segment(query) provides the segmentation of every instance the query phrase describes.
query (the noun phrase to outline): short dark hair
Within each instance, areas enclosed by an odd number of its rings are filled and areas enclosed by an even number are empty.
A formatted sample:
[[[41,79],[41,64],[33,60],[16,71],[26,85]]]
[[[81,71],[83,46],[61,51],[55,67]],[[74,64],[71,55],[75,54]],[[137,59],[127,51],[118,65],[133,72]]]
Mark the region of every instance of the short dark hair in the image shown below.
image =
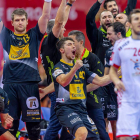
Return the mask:
[[[107,3],[113,1],[117,2],[115,1],[117,0],[105,0],[104,4],[103,5],[104,9],[107,9]]]
[[[50,32],[51,32],[55,22],[55,19],[51,19],[51,21],[50,19],[47,25],[47,30],[46,31],[48,35]]]
[[[70,32],[69,31],[68,36],[73,35],[77,36],[76,37],[76,39],[79,43],[79,41],[83,40],[83,46],[85,46],[85,37],[83,33],[84,32],[82,32],[78,30],[74,30]]]
[[[124,14],[127,18],[127,22],[128,20],[128,15],[126,13],[122,12],[121,12],[116,15],[116,16],[120,14]]]
[[[133,9],[130,13],[129,18],[128,16],[128,20],[131,24],[131,18],[133,14],[135,14],[140,13],[140,9]]]
[[[100,21],[101,19],[101,14],[104,12],[110,12],[111,13],[113,18],[114,18],[114,17],[111,11],[107,10],[103,10],[100,14]]]
[[[14,15],[25,15],[26,19],[28,18],[27,12],[23,9],[22,8],[18,8],[14,10],[11,16],[12,22],[14,19]]]
[[[71,38],[69,37],[65,37],[61,39],[57,42],[56,46],[59,51],[61,47],[62,48],[63,48],[66,41],[69,40],[74,42],[75,41]]]
[[[114,23],[109,25],[108,28],[111,27],[113,27],[113,29],[115,33],[116,34],[120,32],[121,32],[122,37],[125,38],[126,36],[126,31],[125,27],[122,23],[118,22],[116,22]]]

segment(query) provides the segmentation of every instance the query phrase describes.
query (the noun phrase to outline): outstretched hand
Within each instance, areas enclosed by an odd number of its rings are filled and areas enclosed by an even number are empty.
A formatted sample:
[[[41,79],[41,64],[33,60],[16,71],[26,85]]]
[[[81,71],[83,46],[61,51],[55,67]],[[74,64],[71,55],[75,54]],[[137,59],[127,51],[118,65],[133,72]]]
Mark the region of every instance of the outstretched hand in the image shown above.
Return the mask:
[[[102,2],[105,0],[98,0],[98,2],[102,4]]]
[[[68,0],[68,3],[72,4],[77,0]]]

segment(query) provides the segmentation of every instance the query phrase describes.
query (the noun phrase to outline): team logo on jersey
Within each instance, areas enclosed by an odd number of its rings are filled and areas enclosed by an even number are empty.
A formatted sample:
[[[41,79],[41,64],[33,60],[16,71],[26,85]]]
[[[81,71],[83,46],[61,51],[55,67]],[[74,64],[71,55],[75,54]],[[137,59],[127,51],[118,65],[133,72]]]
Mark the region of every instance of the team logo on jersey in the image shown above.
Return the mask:
[[[9,59],[12,60],[22,59],[26,58],[30,58],[29,44],[27,44],[27,45],[21,48],[20,47],[11,45],[9,56]]]
[[[130,59],[134,64],[134,69],[136,70],[140,70],[140,62],[137,58],[136,60],[137,61],[135,61],[131,59]]]
[[[27,97],[26,104],[29,109],[37,109],[39,107],[39,103],[37,98],[35,97],[29,97],[28,99]]]
[[[84,79],[85,75],[85,71],[80,71],[79,74],[79,78]]]
[[[83,84],[70,84],[69,87],[70,95],[70,99],[85,99],[86,98],[84,92],[83,88]]]

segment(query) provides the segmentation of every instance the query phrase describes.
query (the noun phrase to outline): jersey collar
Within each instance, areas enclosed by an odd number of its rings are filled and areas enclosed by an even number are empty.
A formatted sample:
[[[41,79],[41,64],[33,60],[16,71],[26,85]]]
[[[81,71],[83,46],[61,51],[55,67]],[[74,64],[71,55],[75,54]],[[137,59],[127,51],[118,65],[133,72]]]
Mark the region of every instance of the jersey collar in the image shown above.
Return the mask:
[[[60,63],[61,62],[70,66],[73,66],[73,63],[68,63],[66,62],[62,59],[60,59]]]

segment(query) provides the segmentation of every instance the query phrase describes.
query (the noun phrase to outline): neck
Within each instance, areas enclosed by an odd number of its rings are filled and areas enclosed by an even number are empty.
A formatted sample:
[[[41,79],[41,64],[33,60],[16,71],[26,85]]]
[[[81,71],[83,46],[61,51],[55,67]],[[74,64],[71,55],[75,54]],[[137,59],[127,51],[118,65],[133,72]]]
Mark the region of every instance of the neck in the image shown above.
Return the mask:
[[[126,28],[125,26],[126,32],[127,33],[129,29],[128,25]]]
[[[15,29],[15,34],[25,34],[26,32],[26,30],[22,31],[24,32],[20,32],[16,30]]]
[[[76,60],[80,59],[81,56],[85,48],[84,47],[80,47],[82,48],[80,49],[75,57]]]
[[[132,38],[136,40],[140,40],[140,35],[136,35],[133,31],[132,36]]]
[[[67,58],[67,57],[62,55],[62,60],[63,60],[67,63],[72,63],[74,61]]]

